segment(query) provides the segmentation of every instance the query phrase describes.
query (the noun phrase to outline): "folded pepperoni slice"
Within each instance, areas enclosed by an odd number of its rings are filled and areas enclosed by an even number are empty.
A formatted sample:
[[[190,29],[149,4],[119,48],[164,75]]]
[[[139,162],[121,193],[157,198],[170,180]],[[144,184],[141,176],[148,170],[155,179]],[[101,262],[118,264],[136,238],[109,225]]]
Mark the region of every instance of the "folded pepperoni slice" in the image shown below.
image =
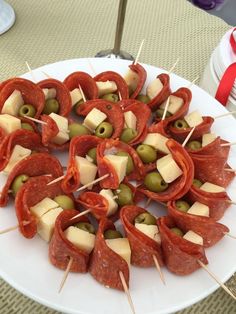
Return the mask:
[[[134,170],[127,176],[128,179],[133,180],[140,180],[144,177],[145,173],[145,168],[141,160],[135,150],[129,145],[118,140],[107,139],[98,145],[97,150],[97,154],[98,170],[100,177],[108,173],[109,177],[106,178],[100,182],[100,186],[103,188],[115,189],[119,187],[119,182],[118,177],[116,171],[111,163],[106,158],[106,154],[115,154],[121,151],[126,152],[130,155],[133,161],[134,166]]]
[[[133,205],[128,205],[121,208],[120,216],[123,226],[131,247],[131,264],[142,267],[148,267],[155,266],[153,256],[157,256],[156,257],[160,266],[164,265],[161,247],[161,245],[146,235],[135,227],[134,222],[135,217],[142,213],[148,212],[146,210],[140,207]]]
[[[75,223],[80,222],[88,222],[88,219],[84,216],[73,219],[73,217],[79,212],[75,210],[65,210],[60,213],[56,220],[55,225],[54,232],[51,240],[49,246],[49,258],[51,263],[56,267],[63,270],[67,268],[70,259],[72,259],[72,263],[70,269],[71,272],[86,273],[88,269],[89,255],[88,253],[82,250],[77,247],[66,238],[64,232],[67,228]]]
[[[174,201],[168,203],[168,214],[174,221],[177,227],[181,229],[185,233],[191,230],[200,235],[203,239],[203,246],[207,248],[212,246],[222,239],[227,232],[228,234],[229,230],[225,225],[218,223],[213,219],[208,217],[190,214],[183,212],[178,210]]]
[[[145,83],[147,77],[147,73],[143,66],[140,64],[139,63],[135,64],[134,63],[130,65],[129,66],[130,70],[134,72],[138,75],[138,81],[136,89],[134,90],[130,96],[130,98],[135,99],[140,93]]]
[[[115,227],[113,223],[107,219],[100,220],[98,231],[96,235],[95,245],[90,261],[89,271],[94,278],[103,285],[112,288],[120,290],[124,290],[119,274],[120,270],[123,274],[128,287],[129,284],[129,266],[125,260],[107,246],[104,236],[104,232],[108,229],[112,229],[115,230]]]
[[[51,180],[52,180],[63,175],[63,170],[61,165],[57,158],[53,156],[46,153],[35,153],[24,159],[17,164],[12,170],[9,175],[0,195],[0,207],[4,207],[7,203],[9,198],[8,194],[8,190],[10,189],[12,183],[17,176],[24,174],[30,176],[28,177],[33,177],[43,175],[50,175]]]
[[[107,116],[107,120],[113,127],[113,133],[111,137],[114,138],[119,138],[122,132],[124,125],[124,116],[121,107],[115,103],[110,102],[102,99],[98,99],[96,100],[92,100],[80,105],[78,109],[77,110],[77,114],[83,116],[87,116],[87,115],[91,110],[95,108],[103,112]]]
[[[80,184],[80,177],[78,168],[76,162],[76,156],[86,157],[86,155],[90,149],[95,148],[96,148],[98,144],[102,142],[102,139],[99,138],[91,135],[85,135],[81,136],[78,136],[71,139],[69,153],[69,158],[66,175],[65,176],[62,182],[62,186],[63,190],[67,193],[70,193],[75,191],[79,188]]]
[[[116,83],[117,87],[117,92],[120,93],[121,99],[127,99],[129,98],[129,94],[128,87],[124,79],[121,75],[116,72],[112,71],[107,71],[100,73],[94,77],[94,80],[97,82],[101,81],[104,82],[109,81],[113,81]]]
[[[98,89],[95,81],[88,73],[80,71],[76,72],[74,72],[70,74],[70,75],[66,77],[63,83],[66,85],[70,92],[76,88],[79,88],[80,85],[87,100],[88,99],[97,99],[98,97]]]
[[[12,93],[16,90],[20,91],[22,95],[25,104],[31,104],[36,109],[36,113],[34,117],[35,118],[39,118],[40,115],[44,107],[45,98],[41,88],[31,81],[21,78],[13,78],[15,79],[11,79],[2,87],[0,95],[0,112],[1,112],[5,102]]]
[[[212,193],[204,191],[199,188],[192,185],[187,195],[188,199],[193,203],[197,201],[208,206],[210,210],[210,217],[215,220],[220,220],[223,216],[225,212],[230,205],[230,199],[226,192]]]
[[[56,89],[56,98],[54,98],[58,101],[59,105],[59,110],[58,114],[62,116],[68,116],[71,110],[71,106],[72,106],[70,93],[66,85],[60,81],[52,78],[50,78],[39,82],[39,83],[36,84],[42,89],[48,88],[48,89],[52,88]]]
[[[7,166],[15,145],[19,145],[32,151],[43,152],[47,152],[47,150],[42,144],[40,135],[28,130],[23,129],[19,129],[8,135],[3,140],[0,145],[0,171],[1,171]]]
[[[200,149],[193,150],[189,148],[186,145],[186,149],[190,155],[195,154],[205,155],[209,155],[214,154],[218,156],[220,155],[226,159],[224,160],[227,160],[230,149],[230,146],[223,146],[223,147],[220,145],[228,142],[223,140],[219,137],[218,136],[215,140],[205,146],[200,148]],[[202,140],[202,138],[199,138],[195,140],[198,140],[200,143]]]
[[[162,247],[165,263],[168,269],[172,272],[177,275],[187,275],[192,273],[201,267],[198,262],[198,259],[205,264],[209,263],[205,255],[204,247],[190,242],[175,234],[169,229],[176,226],[174,220],[169,217],[162,217],[158,219],[159,232],[160,231]]]
[[[173,158],[183,172],[181,176],[171,183],[170,183],[168,187],[165,191],[158,193],[153,192],[146,189],[144,185],[139,188],[139,191],[146,195],[149,198],[158,201],[166,202],[167,201],[174,200],[180,198],[188,192],[192,184],[194,176],[194,165],[190,157],[183,147],[175,141],[173,139],[169,139],[166,144],[171,153]]]

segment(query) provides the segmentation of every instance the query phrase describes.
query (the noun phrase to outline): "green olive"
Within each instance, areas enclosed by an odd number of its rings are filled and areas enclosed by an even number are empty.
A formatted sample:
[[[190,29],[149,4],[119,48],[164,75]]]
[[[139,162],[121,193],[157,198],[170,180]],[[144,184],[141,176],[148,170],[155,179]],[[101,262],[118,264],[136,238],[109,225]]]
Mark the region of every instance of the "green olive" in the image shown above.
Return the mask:
[[[175,203],[178,210],[183,212],[187,212],[190,207],[190,206],[186,201],[182,200],[177,200],[179,201],[175,201],[177,202]]]
[[[126,128],[124,129],[123,130],[121,134],[120,139],[120,140],[126,143],[130,142],[133,139],[137,136],[137,131],[131,128]]]
[[[121,238],[123,237],[121,233],[119,231],[111,229],[107,229],[104,233],[104,238],[107,239],[114,239]]]
[[[160,192],[165,191],[168,187],[168,183],[165,182],[162,177],[158,172],[151,172],[146,175],[144,180],[144,184],[148,190],[152,191],[153,192]]]
[[[132,191],[128,186],[124,184],[120,184],[118,188],[115,192],[115,193],[118,197],[118,199],[116,199],[116,203],[117,202],[119,206],[132,205],[133,203],[133,195]]]
[[[84,100],[82,99],[76,103],[73,107],[74,113],[77,114],[77,110],[79,106],[83,103],[84,103]]]
[[[74,225],[74,226],[80,229],[90,233],[93,234],[95,234],[95,229],[92,224],[85,222],[79,222],[75,224]]]
[[[103,138],[110,138],[112,136],[113,132],[113,127],[110,123],[106,122],[102,122],[96,129],[95,131],[95,135],[98,137]]]
[[[93,148],[91,148],[87,153],[88,156],[92,159],[94,164],[97,164],[97,158],[96,160],[97,154],[97,148],[95,147]]]
[[[56,99],[50,99],[46,100],[44,108],[42,113],[48,115],[52,113],[58,113],[60,108],[59,103]]]
[[[74,201],[69,196],[65,195],[59,195],[55,197],[54,200],[61,208],[66,209],[74,209],[75,207]]]
[[[136,151],[140,158],[145,164],[148,163],[154,162],[157,158],[157,154],[154,148],[149,145],[145,144],[142,144],[137,147]]]
[[[126,153],[128,152],[121,151],[115,154],[118,156],[127,156],[128,158],[128,160],[126,168],[126,175],[128,175],[134,171],[134,165],[133,160],[130,155],[131,154]]]
[[[177,120],[174,122],[174,127],[178,129],[182,129],[189,128],[189,126],[185,120],[181,119]]]
[[[110,94],[106,94],[101,97],[102,99],[112,102],[118,102],[119,100],[119,99],[118,95],[113,93],[108,93]]]
[[[181,237],[185,236],[184,235],[184,234],[181,229],[177,228],[178,227],[174,227],[170,229],[172,232]]]
[[[82,135],[91,134],[91,133],[88,128],[87,129],[84,125],[77,123],[72,123],[71,125],[70,123],[68,127],[69,131],[69,138],[72,139],[73,137]]]
[[[21,123],[21,128],[27,130],[34,131],[33,127],[28,123],[23,123],[25,122]]]
[[[148,225],[156,225],[156,218],[152,215],[149,213],[145,212],[143,213],[142,213],[135,217],[135,218],[134,222],[136,223]]]
[[[200,188],[203,184],[200,180],[196,179],[193,179],[193,183],[192,184],[196,187]]]
[[[202,146],[201,142],[195,140],[193,141],[188,142],[186,146],[190,149],[193,150],[197,150],[201,148]]]
[[[13,180],[13,181],[11,185],[11,188],[10,189],[12,190],[13,196],[16,196],[17,193],[24,183],[28,181],[29,177],[28,175],[23,174],[18,176]]]
[[[25,104],[21,106],[19,110],[19,116],[23,117],[26,116],[30,117],[34,117],[36,113],[36,111],[35,107],[29,104]]]
[[[157,118],[162,119],[163,115],[165,110],[161,108],[157,109],[155,113]],[[166,118],[170,117],[171,116],[173,115],[171,113],[167,111],[165,117]]]
[[[150,98],[146,95],[140,94],[135,98],[138,100],[146,104],[150,102]]]

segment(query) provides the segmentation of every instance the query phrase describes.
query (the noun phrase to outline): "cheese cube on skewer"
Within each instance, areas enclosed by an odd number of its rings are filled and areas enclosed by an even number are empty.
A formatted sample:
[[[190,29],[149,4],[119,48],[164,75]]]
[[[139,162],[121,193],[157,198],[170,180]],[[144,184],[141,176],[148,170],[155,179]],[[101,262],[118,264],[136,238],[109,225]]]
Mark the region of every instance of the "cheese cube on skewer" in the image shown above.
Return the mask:
[[[19,129],[21,129],[21,120],[15,117],[8,114],[0,114],[0,127],[8,134],[9,134]]]
[[[206,205],[199,202],[195,202],[189,209],[187,212],[187,213],[195,215],[204,216],[209,217],[209,207]]]
[[[218,193],[223,192],[226,190],[223,187],[213,184],[209,182],[205,182],[201,187],[200,185],[200,189],[207,192],[214,193]]]
[[[125,123],[126,127],[129,128],[136,130],[137,119],[133,112],[132,111],[128,111],[124,113]]]
[[[167,146],[166,147],[166,143],[168,139],[164,136],[158,133],[149,133],[144,140],[143,143],[144,144],[151,146],[155,149],[165,154],[170,154],[170,152]]]
[[[38,203],[31,207],[30,209],[32,213],[35,217],[39,218],[52,209],[56,208],[58,207],[58,203],[57,203],[51,199],[47,197],[46,197]]]
[[[148,225],[139,223],[135,223],[135,227],[149,237],[158,243],[161,243],[161,240],[159,231],[157,226],[155,225]]]
[[[171,113],[172,115],[176,113],[182,106],[184,101],[183,100],[182,98],[172,95],[170,95],[169,100],[169,105],[167,111]],[[163,109],[165,109],[167,101],[167,99],[165,102],[161,104],[160,108]]]
[[[51,140],[56,144],[61,145],[65,143],[69,140],[68,126],[68,122],[67,118],[66,118],[54,113],[51,113],[49,116],[54,120],[57,125],[59,129],[59,130],[58,134]]]
[[[45,100],[52,99],[56,98],[56,89],[54,88],[48,88],[50,89],[46,88],[44,88],[42,89],[45,96]]]
[[[136,90],[139,80],[139,78],[138,74],[130,69],[129,69],[125,75],[124,78],[127,84],[131,94]]]
[[[208,134],[204,134],[202,137],[202,147],[203,147],[209,144],[215,140],[216,139],[216,135],[212,133],[206,133]]]
[[[126,156],[107,155],[106,155],[105,158],[109,160],[109,161],[112,165],[114,168],[116,172],[118,177],[119,183],[122,182],[126,174],[126,170],[128,159],[128,157]]]
[[[93,108],[88,114],[84,120],[84,123],[83,123],[86,127],[92,131],[94,131],[100,123],[101,124],[107,117],[107,115],[101,111],[95,108]]]
[[[109,189],[102,189],[99,194],[103,196],[105,198],[106,198],[109,204],[109,207],[108,211],[107,216],[111,216],[112,215],[117,211],[118,207],[118,205],[113,198],[114,196],[111,190]]]
[[[198,111],[194,111],[190,113],[184,117],[184,120],[188,123],[189,127],[193,127],[197,126],[203,122],[203,118],[202,117]]]
[[[149,98],[152,99],[158,95],[163,88],[163,85],[159,78],[157,78],[153,80],[147,87],[146,93]]]
[[[199,235],[194,232],[194,231],[191,230],[187,232],[183,237],[185,239],[191,242],[199,245],[203,245],[203,238]]]
[[[173,158],[171,154],[170,154],[158,159],[156,163],[157,169],[163,178],[166,183],[170,183],[177,179],[178,177],[182,175],[183,172],[182,171],[177,164]]]
[[[79,170],[80,178],[80,183],[83,185],[85,185],[93,181],[94,181],[95,178],[97,173],[97,166],[85,158],[78,156],[75,157],[75,158],[77,166]],[[92,187],[92,185],[87,188],[89,189],[93,188]]]
[[[117,92],[117,86],[115,82],[113,81],[107,81],[105,82],[99,81],[97,82],[96,83],[96,84],[98,88],[99,97],[100,97],[106,94],[115,92],[116,90]]]
[[[11,156],[7,165],[4,169],[3,172],[8,175],[17,163],[18,163],[22,160],[27,157],[31,154],[31,150],[23,147],[20,145],[15,145],[15,146],[12,152]]]
[[[2,114],[9,114],[15,116],[17,116],[19,111],[19,109],[24,103],[24,101],[21,92],[17,90],[14,90],[13,92],[7,99],[4,103],[2,110]]]
[[[76,227],[72,226],[69,226],[64,232],[66,238],[78,248],[90,254],[94,247],[95,239],[95,235],[88,232],[80,229]]]
[[[131,250],[129,242],[127,238],[118,238],[114,239],[107,239],[105,240],[108,247],[123,258],[128,264],[129,266],[130,264],[131,254]]]
[[[84,98],[82,96],[79,88],[76,88],[74,89],[71,91],[70,90],[70,94],[72,102],[72,106],[73,106],[81,100]]]

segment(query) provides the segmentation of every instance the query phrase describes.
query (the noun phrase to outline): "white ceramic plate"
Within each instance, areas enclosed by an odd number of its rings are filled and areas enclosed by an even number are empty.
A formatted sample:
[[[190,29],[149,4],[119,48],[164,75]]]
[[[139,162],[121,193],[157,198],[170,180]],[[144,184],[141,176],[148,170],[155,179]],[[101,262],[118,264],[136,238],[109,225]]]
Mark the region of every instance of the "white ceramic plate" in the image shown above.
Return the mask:
[[[48,259],[48,245],[37,236],[31,240],[24,239],[17,230],[0,236],[0,275],[15,288],[31,298],[54,309],[67,313],[86,314],[108,314],[131,313],[125,294],[111,289],[107,289],[98,283],[88,274],[69,274],[67,281],[62,292],[58,294],[59,285],[63,276],[63,272],[52,266]],[[184,277],[175,276],[166,269],[163,270],[166,281],[166,287],[162,284],[155,268],[145,269],[131,267],[130,291],[134,304],[137,313],[153,314],[158,313],[170,313],[184,308],[202,299],[217,289],[218,285],[214,282],[204,270],[199,270],[191,275]],[[235,242],[232,238],[226,237],[215,246],[205,251],[209,261],[209,267],[224,283],[235,272],[236,268],[235,262],[236,258]],[[92,73],[87,59],[78,59],[59,62],[54,64],[48,65],[34,71],[35,76],[40,80],[46,77],[39,71],[43,70],[51,76],[62,80],[71,72],[80,70]],[[196,86],[192,86],[193,98],[190,110],[199,109],[203,115],[207,114],[214,116],[225,113],[226,109],[204,91]],[[235,141],[236,135],[236,121],[231,117],[226,117],[216,120],[211,130],[229,141]],[[121,60],[101,59],[90,59],[97,73],[107,70],[113,70],[122,74],[125,73],[130,62]],[[11,203],[8,208],[1,209],[0,230],[13,225],[17,223],[14,212],[13,204]],[[232,205],[221,221],[230,228],[232,234],[236,235],[235,210]],[[171,73],[171,87],[173,91],[182,86],[188,86],[188,81]],[[148,65],[144,65],[148,73],[148,81],[154,79],[162,70]],[[236,169],[236,149],[232,147],[229,164]],[[236,182],[234,181],[228,189],[228,193],[235,199]],[[156,210],[157,204],[155,208],[157,216],[164,209]],[[31,79],[29,74],[23,76]]]

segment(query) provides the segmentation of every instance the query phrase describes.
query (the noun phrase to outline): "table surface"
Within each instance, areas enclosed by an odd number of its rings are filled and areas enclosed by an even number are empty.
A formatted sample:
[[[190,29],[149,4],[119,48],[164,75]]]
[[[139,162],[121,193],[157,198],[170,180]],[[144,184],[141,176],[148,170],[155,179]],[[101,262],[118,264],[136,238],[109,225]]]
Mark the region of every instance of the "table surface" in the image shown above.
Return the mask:
[[[0,81],[10,77],[20,75],[27,71],[25,60],[29,63],[32,68],[36,68],[42,65],[66,59],[85,57],[93,57],[99,50],[113,48],[116,19],[119,0],[79,0],[75,1],[71,0],[42,0],[38,1],[34,0],[9,0],[16,12],[16,22],[13,28],[6,33],[0,36]],[[122,49],[136,56],[141,41],[145,38],[145,45],[140,57],[140,62],[151,64],[168,70],[180,56],[180,61],[175,69],[175,73],[190,80],[200,77],[214,48],[222,36],[231,27],[220,19],[210,15],[195,7],[185,0],[148,0],[144,1],[138,0],[128,0],[122,45]],[[6,282],[0,279],[0,314],[15,313],[20,314],[37,313],[52,314],[56,312],[41,305],[29,299],[9,286]],[[204,300],[178,313],[182,314],[205,313],[224,313],[231,314],[236,313],[234,300],[219,288],[215,293]],[[228,283],[231,288],[235,288],[236,278],[232,277]]]

